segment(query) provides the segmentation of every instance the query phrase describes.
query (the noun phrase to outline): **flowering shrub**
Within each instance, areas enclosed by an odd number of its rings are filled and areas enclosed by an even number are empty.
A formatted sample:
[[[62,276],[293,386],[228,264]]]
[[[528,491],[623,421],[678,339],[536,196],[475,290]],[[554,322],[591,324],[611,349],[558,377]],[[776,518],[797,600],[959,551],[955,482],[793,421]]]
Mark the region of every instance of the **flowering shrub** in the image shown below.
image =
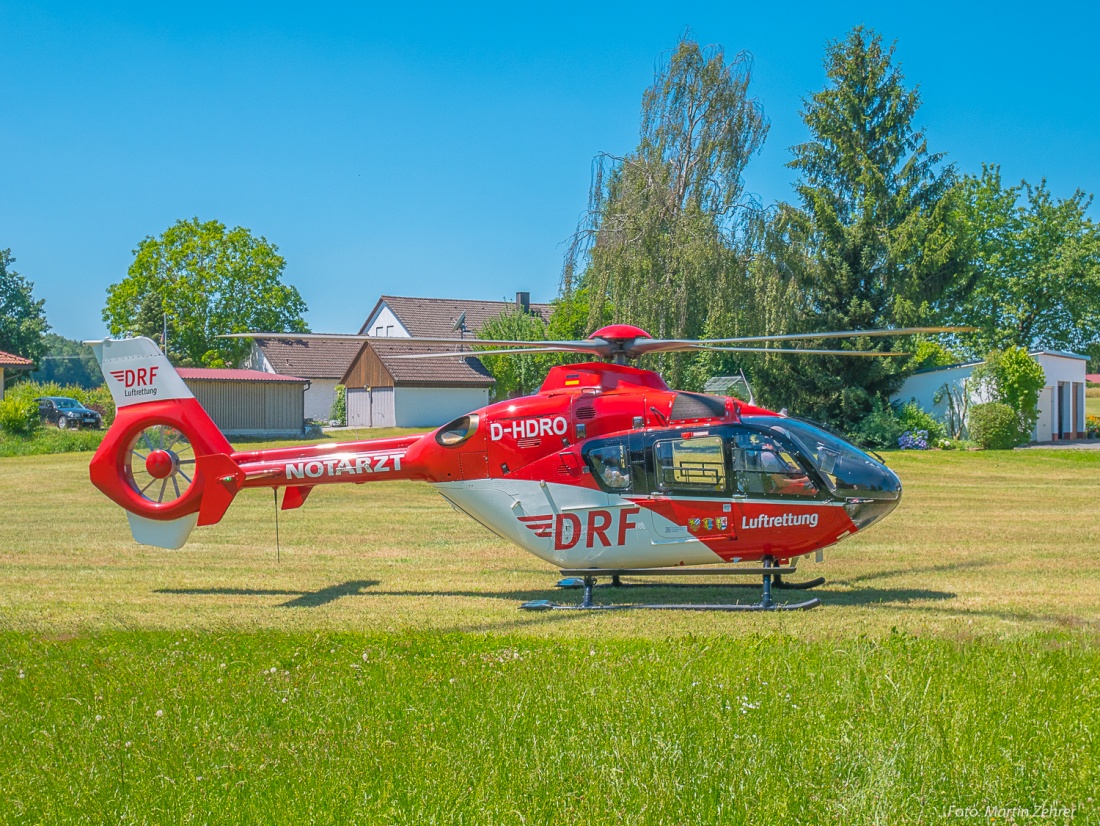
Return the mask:
[[[1100,416],[1086,416],[1086,426],[1087,436],[1090,438],[1095,438],[1100,437]]]
[[[927,430],[917,430],[915,431],[906,431],[898,440],[899,448],[903,450],[929,450],[929,435]]]

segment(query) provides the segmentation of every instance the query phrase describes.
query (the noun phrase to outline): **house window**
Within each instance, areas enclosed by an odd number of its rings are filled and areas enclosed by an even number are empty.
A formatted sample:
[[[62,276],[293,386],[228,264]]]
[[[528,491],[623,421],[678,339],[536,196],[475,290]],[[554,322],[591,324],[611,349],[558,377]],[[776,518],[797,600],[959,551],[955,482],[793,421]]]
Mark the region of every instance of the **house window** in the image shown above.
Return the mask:
[[[386,337],[392,337],[394,328],[393,325],[389,325],[386,327],[386,331],[385,333]]]
[[[379,337],[383,336],[383,332],[384,328],[382,326],[378,326],[375,331],[375,335]]]

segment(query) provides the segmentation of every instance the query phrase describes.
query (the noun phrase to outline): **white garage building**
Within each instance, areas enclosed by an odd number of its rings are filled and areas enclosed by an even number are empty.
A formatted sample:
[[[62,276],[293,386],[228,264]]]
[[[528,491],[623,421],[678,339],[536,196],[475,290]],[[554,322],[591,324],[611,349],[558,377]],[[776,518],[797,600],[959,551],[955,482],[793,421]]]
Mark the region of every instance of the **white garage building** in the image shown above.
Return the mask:
[[[1038,403],[1039,417],[1032,435],[1032,441],[1043,442],[1085,437],[1085,393],[1087,356],[1060,351],[1038,350],[1029,353],[1044,370],[1046,385],[1040,392]],[[891,401],[903,403],[914,400],[925,410],[942,420],[946,417],[948,403],[943,388],[952,388],[958,393],[962,392],[975,367],[983,362],[975,362],[953,366],[919,371],[908,378]],[[971,404],[985,401],[975,395],[971,399]]]
[[[402,359],[395,356],[441,351],[440,346],[406,343],[399,339],[366,341],[340,381],[347,387],[347,426],[352,427],[431,427],[438,426],[487,404],[494,380],[477,358]]]

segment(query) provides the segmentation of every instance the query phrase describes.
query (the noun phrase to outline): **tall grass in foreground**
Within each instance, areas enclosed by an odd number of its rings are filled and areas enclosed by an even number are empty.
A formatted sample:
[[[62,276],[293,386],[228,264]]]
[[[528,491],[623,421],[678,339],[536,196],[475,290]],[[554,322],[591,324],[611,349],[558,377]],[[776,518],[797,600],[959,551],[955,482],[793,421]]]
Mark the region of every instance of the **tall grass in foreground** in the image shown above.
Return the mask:
[[[1010,642],[941,640],[894,635],[881,641],[803,642],[781,637],[598,642],[473,635],[230,634],[124,632],[52,642],[9,633],[0,638],[0,820],[11,822],[591,823],[905,823],[988,822],[987,807],[1068,807],[1074,822],[1097,822],[1099,650],[1077,637],[1035,637]]]

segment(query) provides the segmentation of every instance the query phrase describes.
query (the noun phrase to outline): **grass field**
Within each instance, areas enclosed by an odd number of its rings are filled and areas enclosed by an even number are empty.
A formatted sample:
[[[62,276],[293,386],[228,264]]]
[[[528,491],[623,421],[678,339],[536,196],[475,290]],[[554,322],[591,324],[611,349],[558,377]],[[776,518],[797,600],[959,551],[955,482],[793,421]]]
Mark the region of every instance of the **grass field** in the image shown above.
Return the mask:
[[[0,822],[118,821],[584,823],[904,823],[989,822],[987,808],[1025,807],[1032,822],[1049,807],[1070,807],[1046,822],[1100,823],[1097,803],[1100,595],[1099,534],[1100,451],[894,453],[887,458],[906,484],[903,503],[883,524],[826,552],[824,564],[803,563],[804,574],[828,578],[815,612],[761,615],[645,612],[525,614],[516,608],[523,599],[554,598],[555,571],[456,513],[425,485],[387,483],[316,490],[304,508],[280,515],[281,559],[276,561],[271,494],[246,490],[218,526],[197,530],[184,551],[165,552],[132,544],[123,515],[86,482],[87,455],[20,457],[0,460],[5,509],[0,535]],[[707,602],[729,597],[715,588],[698,595]],[[684,598],[654,590],[646,599]]]

